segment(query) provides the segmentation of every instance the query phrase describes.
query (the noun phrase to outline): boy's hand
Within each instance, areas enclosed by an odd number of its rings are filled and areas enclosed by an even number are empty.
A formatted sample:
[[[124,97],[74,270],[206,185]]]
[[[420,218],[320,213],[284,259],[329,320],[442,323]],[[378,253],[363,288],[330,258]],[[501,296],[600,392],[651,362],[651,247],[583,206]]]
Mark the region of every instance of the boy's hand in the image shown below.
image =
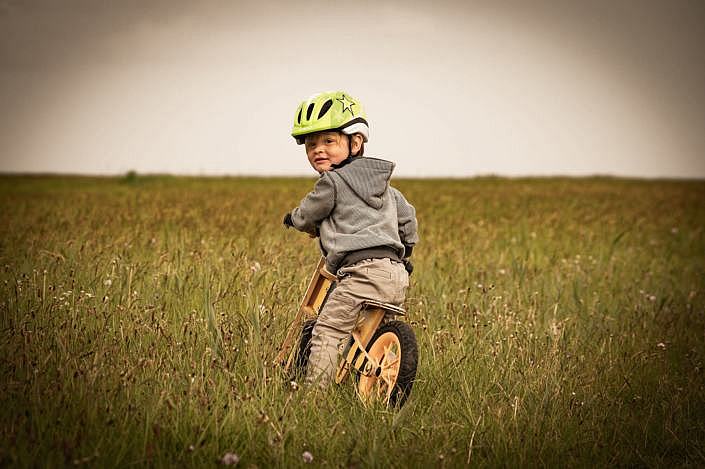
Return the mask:
[[[408,272],[409,276],[411,275],[414,269],[413,264],[409,258],[404,258],[402,261],[404,265],[406,271]]]
[[[294,227],[294,225],[292,219],[291,213],[287,213],[284,217],[283,222],[284,226],[288,229],[290,227]]]

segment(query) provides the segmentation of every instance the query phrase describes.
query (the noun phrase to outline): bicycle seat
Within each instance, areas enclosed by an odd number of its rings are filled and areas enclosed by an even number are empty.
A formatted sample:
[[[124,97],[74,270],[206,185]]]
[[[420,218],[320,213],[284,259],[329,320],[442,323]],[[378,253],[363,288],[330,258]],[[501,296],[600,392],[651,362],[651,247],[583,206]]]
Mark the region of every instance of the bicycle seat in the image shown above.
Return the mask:
[[[407,312],[401,307],[385,303],[370,299],[363,301],[363,309],[369,307],[374,307],[383,309],[387,312],[393,315],[397,315],[404,316]]]

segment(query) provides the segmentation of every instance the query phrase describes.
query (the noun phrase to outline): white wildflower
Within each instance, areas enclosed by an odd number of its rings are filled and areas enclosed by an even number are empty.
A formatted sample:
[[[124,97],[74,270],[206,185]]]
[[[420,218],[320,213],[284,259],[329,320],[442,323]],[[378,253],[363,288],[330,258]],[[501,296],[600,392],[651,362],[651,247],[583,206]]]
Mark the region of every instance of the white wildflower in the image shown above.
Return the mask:
[[[239,463],[240,459],[238,455],[234,453],[228,452],[223,455],[223,456],[220,461],[223,465],[236,465]]]

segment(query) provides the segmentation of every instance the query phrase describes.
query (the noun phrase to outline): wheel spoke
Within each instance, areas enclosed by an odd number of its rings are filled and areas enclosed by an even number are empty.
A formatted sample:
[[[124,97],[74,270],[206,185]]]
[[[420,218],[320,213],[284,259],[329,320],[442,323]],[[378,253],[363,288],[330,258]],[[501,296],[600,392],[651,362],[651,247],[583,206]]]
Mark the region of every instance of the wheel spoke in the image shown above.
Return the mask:
[[[385,404],[389,404],[391,398],[391,394],[393,390],[393,386],[388,386],[387,389],[386,395]]]
[[[399,363],[399,358],[394,356],[393,355],[393,359],[388,361],[386,360],[379,366],[384,369],[389,369],[393,367],[398,363]]]

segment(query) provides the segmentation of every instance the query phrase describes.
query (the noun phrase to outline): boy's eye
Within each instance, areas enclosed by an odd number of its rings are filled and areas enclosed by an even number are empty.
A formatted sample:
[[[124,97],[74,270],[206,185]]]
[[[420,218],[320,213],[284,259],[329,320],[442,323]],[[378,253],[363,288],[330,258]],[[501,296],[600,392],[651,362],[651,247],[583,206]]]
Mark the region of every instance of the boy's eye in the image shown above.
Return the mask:
[[[324,141],[328,144],[336,143],[334,142],[336,141],[332,138],[328,138]]]

